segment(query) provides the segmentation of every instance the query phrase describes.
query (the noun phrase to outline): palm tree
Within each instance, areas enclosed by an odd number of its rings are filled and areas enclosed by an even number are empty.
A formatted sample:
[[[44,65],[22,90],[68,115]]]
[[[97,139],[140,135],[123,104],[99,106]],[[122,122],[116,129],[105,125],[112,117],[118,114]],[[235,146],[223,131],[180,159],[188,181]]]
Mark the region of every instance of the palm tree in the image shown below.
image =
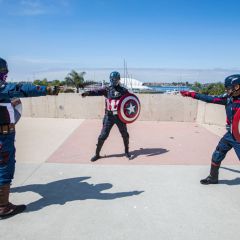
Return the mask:
[[[77,90],[77,93],[79,93],[79,88],[84,88],[84,85],[85,87],[87,83],[86,83],[84,79],[84,74],[85,76],[86,72],[81,72],[79,73],[74,70],[72,70],[67,76],[65,79],[66,83],[70,85],[75,86]]]
[[[84,81],[84,74],[85,76],[86,72],[81,72],[79,73],[74,70],[72,70],[67,76],[65,79],[65,83],[68,85],[73,86],[75,86],[77,90],[77,93],[79,93],[79,88],[83,88],[89,85],[97,84],[98,82],[91,80]],[[64,81],[61,83],[64,84]]]

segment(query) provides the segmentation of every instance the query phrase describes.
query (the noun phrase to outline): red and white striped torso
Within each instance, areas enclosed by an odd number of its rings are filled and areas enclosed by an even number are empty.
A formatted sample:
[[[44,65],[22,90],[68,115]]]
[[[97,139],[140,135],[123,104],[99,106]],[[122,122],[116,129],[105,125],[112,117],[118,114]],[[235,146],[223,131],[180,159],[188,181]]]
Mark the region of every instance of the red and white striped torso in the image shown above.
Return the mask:
[[[106,110],[109,111],[113,111],[113,112],[117,111],[118,106],[120,99],[106,99]]]

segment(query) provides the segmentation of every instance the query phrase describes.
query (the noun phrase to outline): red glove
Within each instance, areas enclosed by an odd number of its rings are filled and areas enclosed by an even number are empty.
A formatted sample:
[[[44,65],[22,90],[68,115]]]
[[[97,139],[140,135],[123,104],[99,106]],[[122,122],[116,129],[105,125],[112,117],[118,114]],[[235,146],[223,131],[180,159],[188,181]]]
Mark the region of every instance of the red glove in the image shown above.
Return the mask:
[[[180,91],[181,95],[184,97],[190,97],[195,98],[196,92],[190,91],[192,92],[188,91]]]

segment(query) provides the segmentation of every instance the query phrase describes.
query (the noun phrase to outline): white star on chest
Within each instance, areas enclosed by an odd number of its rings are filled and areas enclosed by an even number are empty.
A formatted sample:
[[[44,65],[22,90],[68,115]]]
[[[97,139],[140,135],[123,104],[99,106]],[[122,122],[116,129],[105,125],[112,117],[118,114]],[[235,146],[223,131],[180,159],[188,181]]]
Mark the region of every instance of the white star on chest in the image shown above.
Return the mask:
[[[120,96],[120,93],[116,91],[115,91],[114,95],[116,96],[114,97]]]

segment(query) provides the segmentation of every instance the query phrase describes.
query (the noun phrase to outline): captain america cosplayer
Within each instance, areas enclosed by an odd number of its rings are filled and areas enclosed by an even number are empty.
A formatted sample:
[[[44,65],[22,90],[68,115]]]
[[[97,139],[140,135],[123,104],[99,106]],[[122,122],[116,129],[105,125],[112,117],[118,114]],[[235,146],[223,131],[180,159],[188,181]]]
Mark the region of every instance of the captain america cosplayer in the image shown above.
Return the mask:
[[[221,139],[218,144],[215,151],[213,152],[210,171],[210,175],[206,178],[201,180],[201,184],[217,184],[218,182],[219,169],[222,161],[223,161],[228,151],[233,148],[235,151],[239,160],[240,160],[240,143],[235,138],[232,131],[232,128],[234,116],[240,107],[240,74],[236,74],[226,77],[224,85],[225,85],[226,93],[220,96],[210,96],[193,92],[185,91],[181,91],[182,96],[187,97],[191,97],[208,103],[212,103],[216,104],[225,105],[225,107],[227,118],[227,125],[226,123],[227,132]]]
[[[105,115],[103,121],[103,127],[100,136],[98,137],[98,141],[95,155],[91,159],[92,162],[97,161],[100,157],[100,153],[101,149],[111,130],[114,124],[116,124],[120,132],[123,139],[125,150],[125,156],[129,159],[133,158],[129,152],[129,135],[127,129],[126,123],[123,122],[119,119],[117,111],[119,101],[122,96],[129,93],[128,90],[120,85],[120,73],[115,71],[110,74],[110,86],[82,93],[82,97],[91,96],[105,96],[106,102]]]
[[[14,144],[15,138],[15,125],[16,121],[14,113],[14,107],[11,102],[11,98],[16,98],[44,96],[49,94],[54,95],[58,93],[58,90],[50,88],[43,86],[37,86],[27,83],[23,84],[19,83],[7,83],[8,68],[7,63],[4,59],[0,58],[0,219],[4,219],[22,212],[26,209],[26,205],[14,205],[9,202],[10,185],[14,177],[15,165],[15,148]]]

